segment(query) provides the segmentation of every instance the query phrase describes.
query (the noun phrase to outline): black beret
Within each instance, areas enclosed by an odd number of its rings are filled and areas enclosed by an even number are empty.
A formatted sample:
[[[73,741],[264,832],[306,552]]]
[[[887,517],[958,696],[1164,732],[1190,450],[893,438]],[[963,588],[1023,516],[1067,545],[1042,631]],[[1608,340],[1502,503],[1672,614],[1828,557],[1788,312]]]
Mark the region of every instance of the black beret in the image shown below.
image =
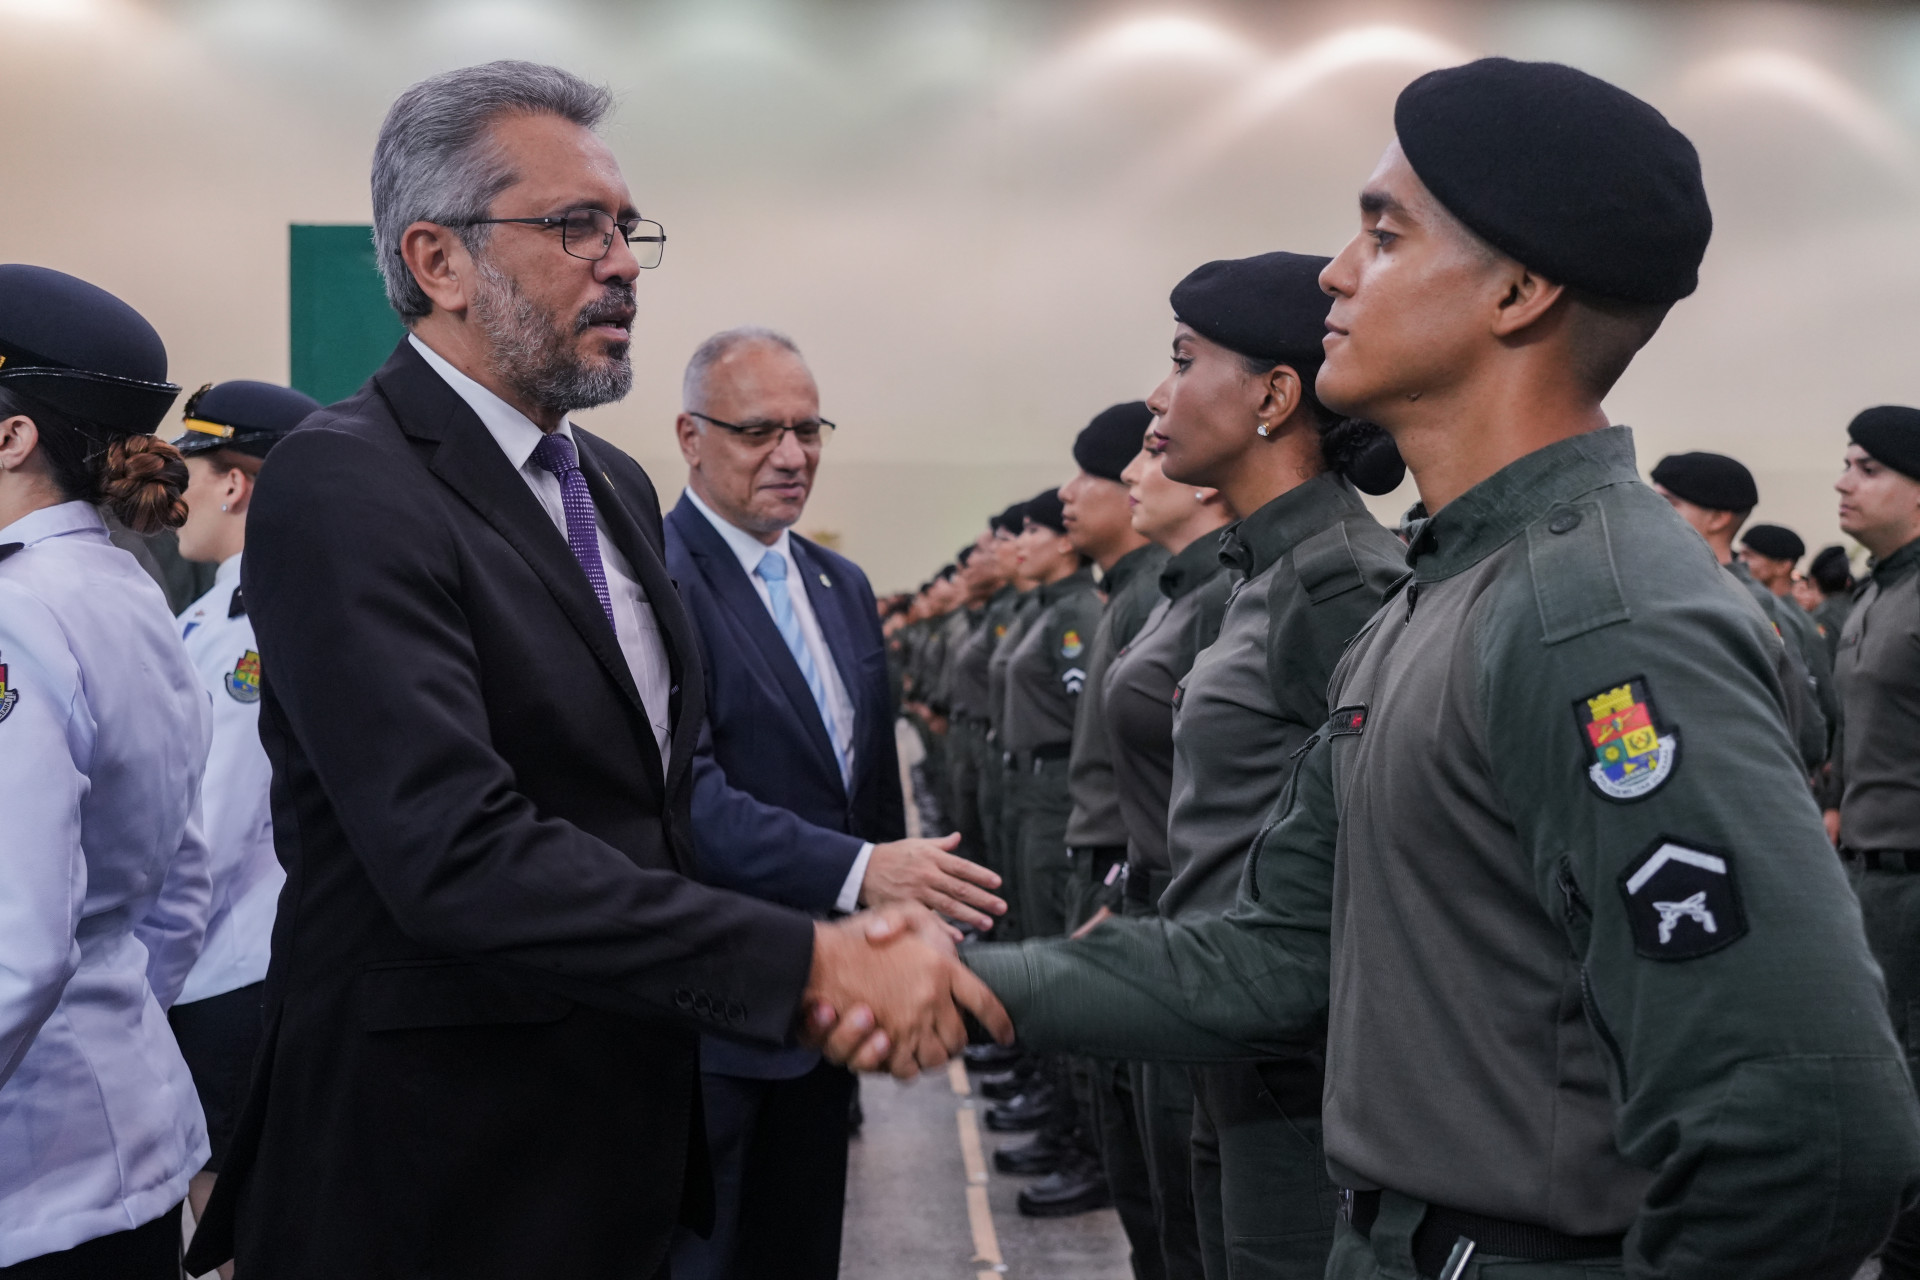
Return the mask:
[[[1920,479],[1920,410],[1903,406],[1885,405],[1864,410],[1854,418],[1848,429],[1849,438],[1877,461],[1911,478]]]
[[[187,431],[172,442],[185,457],[225,448],[256,457],[265,457],[272,446],[321,406],[318,401],[299,391],[269,383],[242,380],[201,387],[188,401],[182,413]]]
[[[989,518],[989,526],[997,532],[1005,532],[1016,536],[1023,531],[1025,526],[1026,502],[1015,502],[998,514]]]
[[[1750,510],[1758,504],[1757,487],[1750,471],[1736,459],[1703,451],[1666,456],[1651,472],[1654,482],[1685,501],[1706,509],[1735,512]]]
[[[1403,89],[1395,108],[1395,131],[1408,162],[1434,196],[1465,225],[1504,253],[1557,282],[1612,299],[1649,304],[1671,303],[1692,293],[1713,225],[1694,146],[1653,107],[1613,85],[1563,64],[1487,58],[1423,75]]]
[[[1796,533],[1782,526],[1770,524],[1757,524],[1747,529],[1742,535],[1741,541],[1745,547],[1762,556],[1771,559],[1796,562],[1807,553],[1804,542]]]
[[[1101,412],[1080,432],[1073,445],[1073,460],[1088,474],[1118,482],[1124,469],[1141,451],[1145,432],[1154,416],[1143,401],[1134,401],[1113,406]]]
[[[1846,589],[1852,582],[1852,566],[1843,546],[1833,545],[1822,549],[1810,563],[1808,573],[1824,593],[1833,594]]]
[[[0,387],[23,394],[63,414],[113,434],[147,434],[157,428],[181,389],[167,380],[167,354],[158,333],[138,312],[112,294],[70,275],[35,265],[0,264]]]
[[[1234,352],[1279,364],[1319,364],[1324,358],[1325,321],[1333,299],[1319,288],[1319,275],[1331,259],[1285,252],[1274,252],[1247,258],[1207,262],[1177,283],[1169,298],[1177,319],[1211,341]]]
[[[1063,504],[1056,489],[1047,489],[1025,503],[1024,516],[1027,523],[1041,525],[1061,534],[1065,533]]]

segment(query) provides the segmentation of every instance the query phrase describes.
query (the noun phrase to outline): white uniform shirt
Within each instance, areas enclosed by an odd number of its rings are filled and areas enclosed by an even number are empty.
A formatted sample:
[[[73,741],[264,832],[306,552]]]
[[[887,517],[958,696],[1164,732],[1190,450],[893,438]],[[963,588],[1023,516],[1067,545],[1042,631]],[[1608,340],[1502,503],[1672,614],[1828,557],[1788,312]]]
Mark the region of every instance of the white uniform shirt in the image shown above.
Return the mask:
[[[5,786],[4,824],[0,826],[0,1267],[150,1222],[178,1203],[209,1152],[198,1096],[165,1017],[200,949],[210,898],[207,849],[198,831],[199,791],[211,733],[208,701],[181,644],[163,595],[130,555],[112,545],[97,510],[72,501],[35,512],[0,530],[0,544],[25,544],[0,564],[0,774]]]
[[[202,792],[202,827],[211,857],[213,896],[203,949],[178,998],[184,1004],[229,992],[263,980],[268,968],[272,927],[285,874],[274,852],[269,799],[271,768],[259,737],[260,658],[252,624],[246,613],[230,616],[239,584],[241,557],[237,554],[221,564],[211,589],[187,608],[179,618],[185,648],[212,703],[212,740]]]
[[[799,565],[792,555],[790,531],[782,530],[772,545],[718,516],[690,486],[685,492],[689,501],[708,521],[737,558],[771,617],[772,603],[769,586],[756,569],[769,550],[786,560],[789,599],[813,664],[823,679],[834,722],[829,731],[841,763],[843,780],[851,787],[854,754],[853,735],[856,711],[811,605]],[[863,843],[835,904],[839,911],[850,913],[859,910],[859,894],[873,849],[872,843]]]
[[[671,734],[670,713],[671,675],[664,644],[653,610],[628,561],[608,537],[604,516],[596,511],[597,539],[611,601],[617,640],[646,709],[664,769],[668,761]],[[543,435],[539,427],[508,403],[460,371],[414,335],[408,339],[427,362],[473,410],[547,512],[565,539],[566,523],[562,489],[558,478],[530,458]],[[573,441],[570,422],[564,419],[556,431]]]

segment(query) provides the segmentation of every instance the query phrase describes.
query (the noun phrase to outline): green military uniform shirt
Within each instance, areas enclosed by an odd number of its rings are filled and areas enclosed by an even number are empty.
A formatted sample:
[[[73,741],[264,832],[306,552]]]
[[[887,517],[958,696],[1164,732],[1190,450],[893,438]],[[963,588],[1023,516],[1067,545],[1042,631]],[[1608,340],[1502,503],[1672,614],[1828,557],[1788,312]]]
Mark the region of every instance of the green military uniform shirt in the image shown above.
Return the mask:
[[[1007,699],[1007,671],[1015,649],[1040,607],[1040,595],[1038,589],[1016,593],[1002,629],[996,628],[988,664],[988,680],[989,692],[988,715],[995,746],[1002,752],[1008,750],[1004,742],[1004,721]]]
[[[1824,598],[1811,614],[1827,646],[1830,656],[1837,664],[1838,650],[1847,620],[1853,608],[1853,593],[1841,592]]]
[[[953,661],[952,699],[954,713],[981,720],[988,719],[991,704],[988,671],[995,643],[1003,633],[1018,600],[1018,594],[1011,585],[1002,588],[977,611],[971,614],[969,628]]]
[[[1292,755],[1327,715],[1326,684],[1345,645],[1373,613],[1391,584],[1405,573],[1404,547],[1372,518],[1350,482],[1325,472],[1271,501],[1224,533],[1219,556],[1238,577],[1215,642],[1198,656],[1176,695],[1174,762],[1168,828],[1171,880],[1160,901],[1162,915],[1218,915],[1232,905],[1246,851],[1286,778]]]
[[[1746,565],[1737,558],[1724,567],[1744,585],[1779,632],[1799,670],[1788,709],[1788,725],[1800,746],[1803,763],[1811,770],[1825,762],[1829,754],[1831,730],[1837,727],[1840,713],[1830,654],[1812,618],[1792,600],[1778,596],[1752,577]]]
[[[1326,1138],[1330,1164],[1347,1187],[1384,1187],[1454,1208],[1591,1236],[1625,1232],[1625,1274],[1719,1280],[1851,1275],[1920,1184],[1920,1122],[1855,906],[1804,785],[1784,720],[1784,650],[1776,633],[1667,505],[1636,479],[1629,432],[1615,427],[1562,441],[1516,461],[1414,528],[1413,577],[1355,641],[1334,679],[1335,714],[1312,743],[1251,854],[1238,905],[1222,921],[1116,921],[1080,942],[969,950],[1030,1045],[1198,1060],[1264,1053],[1327,1018]]]
[[[1836,671],[1844,701],[1844,719],[1835,771],[1840,790],[1841,843],[1852,851],[1920,850],[1920,541],[1914,541],[1877,563],[1861,590],[1842,637]]]
[[[1200,651],[1212,643],[1221,624],[1231,580],[1219,557],[1219,534],[1205,534],[1167,561],[1155,583],[1162,597],[1137,635],[1116,656],[1099,686],[1120,807],[1127,836],[1129,899],[1147,908],[1156,903],[1172,872],[1167,846],[1167,818],[1172,787],[1174,692]]]
[[[1005,669],[1005,702],[999,726],[1000,744],[1003,750],[1021,755],[1043,749],[1065,749],[1072,741],[1076,709],[1085,683],[1089,644],[1103,605],[1089,566],[1082,566],[1070,575],[1035,591],[1035,604],[1011,649]]]
[[[1077,704],[1071,745],[1069,787],[1072,804],[1065,840],[1071,848],[1121,848],[1128,842],[1122,818],[1109,734],[1099,696],[1082,696]],[[1100,586],[1107,599],[1094,630],[1085,665],[1086,688],[1098,691],[1116,652],[1133,640],[1160,599],[1157,574],[1168,559],[1164,549],[1148,543],[1123,555],[1102,577]]]

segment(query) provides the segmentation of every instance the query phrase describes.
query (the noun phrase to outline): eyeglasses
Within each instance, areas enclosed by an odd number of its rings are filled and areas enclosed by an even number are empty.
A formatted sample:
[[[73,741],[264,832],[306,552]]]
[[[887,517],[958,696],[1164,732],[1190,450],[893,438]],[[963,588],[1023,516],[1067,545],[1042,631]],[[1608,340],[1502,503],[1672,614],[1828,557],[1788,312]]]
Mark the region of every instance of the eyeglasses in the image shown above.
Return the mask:
[[[791,424],[764,422],[736,424],[717,419],[702,413],[688,411],[689,415],[733,433],[752,449],[772,446],[787,432],[792,432],[797,442],[804,448],[817,448],[830,439],[837,428],[835,423],[825,419],[817,418]]]
[[[517,224],[560,228],[564,251],[575,258],[597,262],[607,256],[616,233],[633,252],[640,267],[649,270],[661,264],[666,236],[660,223],[637,217],[618,220],[599,209],[577,209],[558,216],[517,218],[486,218],[445,225],[462,226]]]

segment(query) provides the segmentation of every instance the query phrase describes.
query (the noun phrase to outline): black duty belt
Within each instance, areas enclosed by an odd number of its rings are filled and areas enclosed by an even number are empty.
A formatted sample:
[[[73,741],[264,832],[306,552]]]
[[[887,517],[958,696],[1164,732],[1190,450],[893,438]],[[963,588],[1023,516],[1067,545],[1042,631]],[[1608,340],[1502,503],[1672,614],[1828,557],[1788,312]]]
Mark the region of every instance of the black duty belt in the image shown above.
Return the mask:
[[[1868,871],[1920,872],[1920,850],[1861,850],[1843,846],[1840,851],[1844,860],[1859,861]]]
[[[1458,1239],[1464,1236],[1476,1244],[1476,1255],[1544,1262],[1593,1260],[1620,1257],[1625,1236],[1572,1236],[1536,1225],[1495,1218],[1430,1204],[1412,1239],[1412,1259],[1421,1277],[1436,1277],[1445,1266]],[[1380,1191],[1346,1191],[1344,1208],[1351,1226],[1361,1235],[1368,1238],[1380,1211]]]
[[[1115,867],[1126,865],[1126,846],[1074,846],[1067,849],[1070,859],[1077,862],[1081,858],[1089,858],[1095,883],[1105,884]],[[1112,879],[1118,879],[1118,875],[1113,875]]]
[[[1017,772],[1038,772],[1042,763],[1068,760],[1072,746],[1067,743],[1046,744],[1027,751],[1007,753],[1008,767]]]

